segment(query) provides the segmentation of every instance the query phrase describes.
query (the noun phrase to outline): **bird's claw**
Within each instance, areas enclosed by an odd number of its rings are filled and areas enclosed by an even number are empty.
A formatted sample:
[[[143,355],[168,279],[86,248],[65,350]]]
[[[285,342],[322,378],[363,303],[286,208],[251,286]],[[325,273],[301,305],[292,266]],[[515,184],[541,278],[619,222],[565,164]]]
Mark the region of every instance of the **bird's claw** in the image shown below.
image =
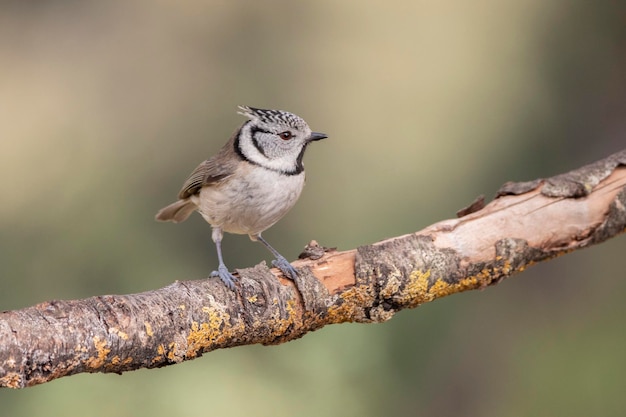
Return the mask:
[[[229,272],[227,267],[223,264],[218,266],[218,271],[212,271],[210,275],[212,277],[219,277],[222,282],[231,290],[235,290],[235,283],[238,279]]]
[[[294,267],[283,257],[281,256],[272,261],[272,265],[277,268],[289,279],[294,280],[298,277],[298,273]]]

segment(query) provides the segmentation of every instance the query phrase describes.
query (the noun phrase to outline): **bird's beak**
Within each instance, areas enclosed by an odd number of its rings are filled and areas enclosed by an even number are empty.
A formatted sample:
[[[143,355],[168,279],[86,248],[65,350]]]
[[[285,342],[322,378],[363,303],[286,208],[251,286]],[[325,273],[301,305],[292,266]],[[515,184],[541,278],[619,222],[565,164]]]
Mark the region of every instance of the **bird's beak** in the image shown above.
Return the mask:
[[[307,141],[308,142],[316,141],[327,138],[328,136],[325,134],[324,133],[312,132]]]

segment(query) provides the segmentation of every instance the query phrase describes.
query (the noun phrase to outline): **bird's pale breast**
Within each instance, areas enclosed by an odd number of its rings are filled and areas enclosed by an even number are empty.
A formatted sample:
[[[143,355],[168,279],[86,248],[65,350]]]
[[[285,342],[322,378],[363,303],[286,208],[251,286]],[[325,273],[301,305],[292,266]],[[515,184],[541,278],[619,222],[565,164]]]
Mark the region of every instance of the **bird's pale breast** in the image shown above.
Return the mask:
[[[305,174],[287,175],[243,163],[238,169],[237,173],[220,183],[205,187],[200,191],[199,195],[191,197],[204,219],[213,226],[220,226],[224,232],[242,234],[255,234],[260,233],[273,225],[289,211],[297,201],[304,186]]]

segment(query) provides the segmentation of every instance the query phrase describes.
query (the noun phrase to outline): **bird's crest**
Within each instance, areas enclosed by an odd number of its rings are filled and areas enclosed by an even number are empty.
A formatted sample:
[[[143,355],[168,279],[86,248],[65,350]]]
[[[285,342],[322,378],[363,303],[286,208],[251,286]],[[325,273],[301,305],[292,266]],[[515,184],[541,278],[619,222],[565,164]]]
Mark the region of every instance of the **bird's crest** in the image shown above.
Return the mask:
[[[239,106],[240,111],[237,113],[254,120],[258,120],[265,124],[280,124],[300,130],[305,130],[308,126],[306,122],[300,117],[292,113],[282,110],[262,109],[245,106]]]

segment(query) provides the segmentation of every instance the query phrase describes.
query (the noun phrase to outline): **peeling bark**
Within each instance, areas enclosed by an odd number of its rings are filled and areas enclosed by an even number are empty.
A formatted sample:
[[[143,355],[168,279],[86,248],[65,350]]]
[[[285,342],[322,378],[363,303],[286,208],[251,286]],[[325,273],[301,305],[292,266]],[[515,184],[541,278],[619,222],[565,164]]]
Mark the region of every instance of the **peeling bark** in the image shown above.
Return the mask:
[[[195,358],[216,349],[256,343],[277,344],[298,338],[327,324],[347,322],[380,322],[390,319],[397,311],[419,305],[450,294],[491,285],[540,261],[606,240],[626,231],[626,150],[595,163],[556,177],[520,183],[507,183],[499,191],[495,200],[485,206],[482,199],[460,211],[461,218],[443,221],[418,232],[342,252],[322,248],[312,242],[302,255],[306,258],[293,262],[301,273],[295,283],[280,277],[278,271],[262,264],[237,271],[240,279],[235,293],[214,279],[176,282],[164,288],[139,294],[99,296],[81,300],[44,302],[33,307],[0,313],[0,386],[18,388],[36,385],[64,376],[85,372],[123,372],[136,369],[161,367]]]

